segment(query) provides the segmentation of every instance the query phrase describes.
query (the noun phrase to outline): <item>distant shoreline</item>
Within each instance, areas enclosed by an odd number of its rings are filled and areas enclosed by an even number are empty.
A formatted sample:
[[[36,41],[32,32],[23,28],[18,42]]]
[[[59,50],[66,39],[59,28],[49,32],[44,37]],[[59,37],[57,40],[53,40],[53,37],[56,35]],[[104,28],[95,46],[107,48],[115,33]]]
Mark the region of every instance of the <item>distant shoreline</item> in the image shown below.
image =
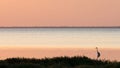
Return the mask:
[[[45,27],[47,26],[43,27],[45,26],[41,27],[34,26],[32,27],[0,27],[1,28],[120,28],[120,26],[114,27],[116,26],[104,27],[105,26],[101,27],[103,26],[99,27],[93,27],[95,26],[92,27],[88,27],[90,26],[86,27],[74,27],[70,26],[70,27],[65,26],[61,27],[62,26],[54,27]]]

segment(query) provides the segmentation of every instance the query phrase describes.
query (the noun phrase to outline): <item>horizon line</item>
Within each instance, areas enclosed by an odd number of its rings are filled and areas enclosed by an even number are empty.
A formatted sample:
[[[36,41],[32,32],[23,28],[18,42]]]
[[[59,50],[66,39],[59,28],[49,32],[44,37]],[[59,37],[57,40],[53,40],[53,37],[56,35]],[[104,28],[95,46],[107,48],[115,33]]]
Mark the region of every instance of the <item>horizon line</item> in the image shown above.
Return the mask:
[[[120,28],[120,26],[1,26],[0,28]]]

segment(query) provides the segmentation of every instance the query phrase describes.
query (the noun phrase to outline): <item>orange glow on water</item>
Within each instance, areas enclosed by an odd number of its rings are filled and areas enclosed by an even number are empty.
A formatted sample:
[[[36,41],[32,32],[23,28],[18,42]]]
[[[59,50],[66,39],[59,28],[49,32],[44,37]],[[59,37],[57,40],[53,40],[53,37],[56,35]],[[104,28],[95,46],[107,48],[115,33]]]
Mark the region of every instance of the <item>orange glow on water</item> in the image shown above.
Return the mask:
[[[0,48],[0,51],[1,59],[9,58],[12,57],[10,58],[15,57],[19,57],[34,58],[32,57],[37,58],[52,57],[67,56],[88,56],[88,57],[96,59],[96,52],[95,48],[91,49],[93,48],[11,48],[7,49],[3,48],[5,49]],[[99,50],[101,53],[101,59],[115,60],[120,61],[120,56],[119,58],[120,54],[119,56],[120,49],[109,49],[103,48],[105,49],[100,48]]]

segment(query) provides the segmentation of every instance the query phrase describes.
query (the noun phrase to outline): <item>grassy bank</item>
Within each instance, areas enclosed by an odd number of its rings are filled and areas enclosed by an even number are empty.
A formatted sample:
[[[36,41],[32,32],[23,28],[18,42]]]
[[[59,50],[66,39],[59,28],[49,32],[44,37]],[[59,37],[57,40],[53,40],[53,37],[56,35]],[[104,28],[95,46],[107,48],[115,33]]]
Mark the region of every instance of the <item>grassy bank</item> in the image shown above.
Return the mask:
[[[0,60],[0,68],[120,68],[120,62],[113,62],[106,60],[99,60],[91,59],[87,57],[83,56],[84,57],[78,56],[74,56],[76,57],[59,57],[49,58],[39,59],[31,58],[33,59],[25,58],[9,58],[5,60]]]

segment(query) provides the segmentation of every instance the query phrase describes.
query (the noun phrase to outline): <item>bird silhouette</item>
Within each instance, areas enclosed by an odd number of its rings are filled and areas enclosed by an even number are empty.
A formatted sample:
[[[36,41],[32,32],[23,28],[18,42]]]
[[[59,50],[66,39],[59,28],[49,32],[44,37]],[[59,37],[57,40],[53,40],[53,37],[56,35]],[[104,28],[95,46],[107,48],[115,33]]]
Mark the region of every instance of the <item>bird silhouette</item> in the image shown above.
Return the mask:
[[[97,53],[97,60],[101,55],[99,51],[98,52],[98,47],[96,47]]]

